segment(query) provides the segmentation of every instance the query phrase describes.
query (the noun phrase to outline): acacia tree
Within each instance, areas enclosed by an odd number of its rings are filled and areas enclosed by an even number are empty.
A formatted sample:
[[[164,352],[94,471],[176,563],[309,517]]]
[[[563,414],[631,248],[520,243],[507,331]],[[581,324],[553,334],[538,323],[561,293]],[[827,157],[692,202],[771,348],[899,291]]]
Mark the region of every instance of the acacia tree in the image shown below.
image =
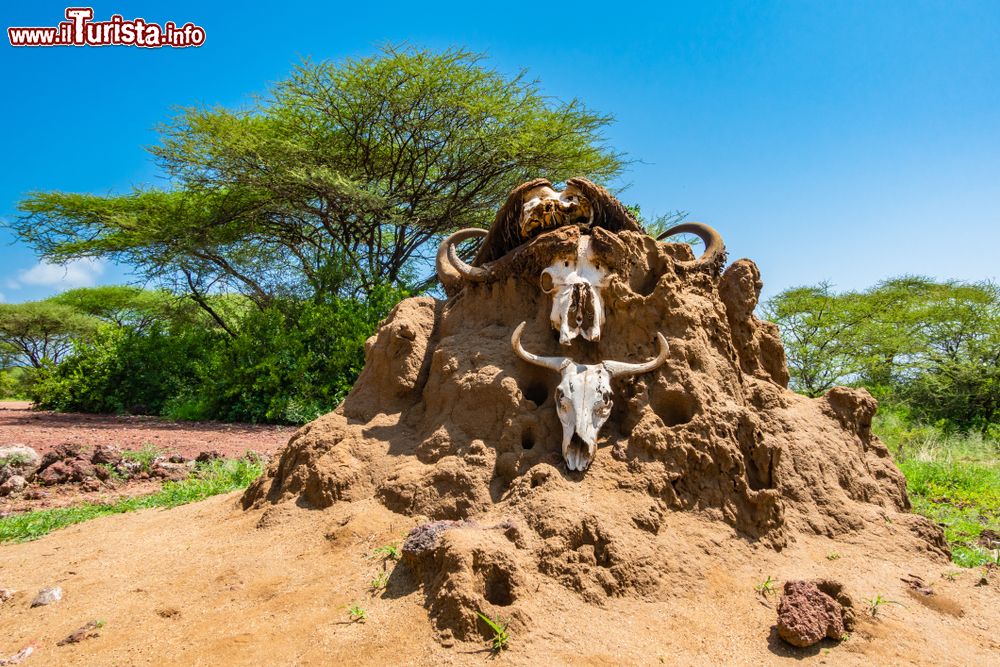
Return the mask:
[[[74,339],[91,334],[96,327],[97,321],[67,305],[43,301],[14,304],[0,304],[0,352],[6,359],[8,365],[25,366],[40,368],[47,363],[57,363],[72,350]]]
[[[487,225],[513,185],[539,175],[558,182],[577,174],[604,181],[621,172],[624,158],[606,146],[601,134],[612,118],[590,111],[578,100],[560,102],[542,95],[537,83],[520,74],[511,78],[485,66],[481,56],[462,50],[435,52],[387,47],[375,56],[332,63],[303,63],[252,108],[241,110],[187,108],[160,128],[161,143],[150,149],[174,186],[168,190],[137,190],[128,195],[108,197],[48,192],[33,193],[19,205],[23,215],[11,225],[20,238],[54,261],[101,256],[128,263],[155,280],[184,290],[225,327],[225,315],[213,308],[208,295],[233,289],[263,308],[277,296],[317,298],[330,295],[365,298],[381,285],[406,286],[432,270],[433,250],[442,235],[460,227]]]
[[[946,420],[962,428],[985,427],[1000,419],[1000,288],[992,282],[967,283],[934,280],[917,276],[905,276],[884,281],[865,291],[837,293],[827,284],[789,289],[770,299],[762,308],[764,317],[778,324],[785,346],[792,386],[799,391],[815,397],[836,384],[862,384],[891,399],[906,401],[915,413],[927,418]]]

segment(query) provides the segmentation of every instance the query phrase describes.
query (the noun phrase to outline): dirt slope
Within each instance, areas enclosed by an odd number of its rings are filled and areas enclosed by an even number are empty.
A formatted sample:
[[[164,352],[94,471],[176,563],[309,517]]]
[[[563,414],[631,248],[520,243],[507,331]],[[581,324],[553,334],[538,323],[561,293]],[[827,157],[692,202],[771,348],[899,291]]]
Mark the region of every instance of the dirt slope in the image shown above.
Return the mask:
[[[440,646],[413,577],[403,565],[392,566],[387,592],[373,597],[365,591],[381,565],[369,556],[373,547],[400,540],[417,521],[390,512],[371,499],[317,511],[283,509],[281,517],[239,509],[235,495],[174,509],[109,517],[66,529],[36,542],[0,547],[0,585],[21,591],[0,608],[0,658],[33,641],[40,646],[25,665],[482,665],[486,658],[475,642]],[[510,649],[497,664],[650,665],[781,665],[795,657],[798,664],[990,665],[1000,649],[995,629],[1000,626],[1000,595],[996,586],[976,587],[977,572],[966,572],[953,582],[940,576],[951,567],[894,546],[903,530],[889,522],[879,528],[880,549],[854,539],[804,538],[780,552],[747,542],[726,525],[685,513],[672,513],[663,530],[675,575],[653,596],[612,598],[595,608],[554,581],[542,582],[524,606],[531,625],[515,628]],[[824,643],[809,651],[787,648],[774,635],[774,610],[763,605],[752,587],[769,575],[782,579],[819,576],[839,578],[856,599],[880,593],[907,606],[890,606],[883,621],[866,622],[843,644]],[[55,643],[94,618],[106,621],[98,638],[58,648]],[[54,606],[29,609],[31,598],[40,587],[60,584],[66,597]],[[935,596],[912,598],[899,578],[913,573],[934,584]],[[349,623],[347,609],[358,601],[370,614],[366,623]],[[842,556],[834,562],[825,558],[832,550]]]

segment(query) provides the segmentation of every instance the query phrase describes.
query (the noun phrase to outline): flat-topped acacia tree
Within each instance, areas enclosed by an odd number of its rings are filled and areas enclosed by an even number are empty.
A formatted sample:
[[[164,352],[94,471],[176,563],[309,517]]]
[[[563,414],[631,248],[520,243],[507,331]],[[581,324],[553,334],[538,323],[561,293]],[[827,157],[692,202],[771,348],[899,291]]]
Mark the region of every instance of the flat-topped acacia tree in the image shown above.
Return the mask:
[[[235,290],[263,308],[277,295],[319,299],[324,295],[365,298],[382,285],[407,286],[431,271],[431,255],[442,235],[457,228],[487,225],[512,185],[540,175],[557,182],[578,174],[606,181],[621,171],[624,157],[607,146],[602,133],[612,118],[589,110],[579,100],[559,101],[546,96],[522,73],[511,77],[485,66],[482,56],[458,49],[443,52],[387,47],[372,57],[301,65],[247,109],[187,108],[160,127],[160,143],[150,149],[172,185],[167,189],[138,189],[118,197],[36,191],[19,204],[23,216],[9,224],[21,239],[55,262],[94,256],[125,262],[160,284],[186,291],[210,313],[209,293]],[[212,313],[223,327],[224,314]]]

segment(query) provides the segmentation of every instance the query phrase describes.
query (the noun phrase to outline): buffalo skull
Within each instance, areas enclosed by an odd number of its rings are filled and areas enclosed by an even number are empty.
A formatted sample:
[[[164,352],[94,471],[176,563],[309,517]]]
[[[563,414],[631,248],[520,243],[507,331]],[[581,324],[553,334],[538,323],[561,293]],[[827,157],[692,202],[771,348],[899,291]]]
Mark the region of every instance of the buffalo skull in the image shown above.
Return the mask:
[[[541,273],[540,282],[543,291],[552,295],[552,306],[550,317],[552,325],[559,333],[560,344],[569,345],[578,334],[588,341],[599,341],[605,317],[601,291],[609,281],[608,269],[595,260],[591,246],[591,236],[582,234],[578,241],[575,256],[570,258],[557,259]]]
[[[562,452],[568,469],[582,471],[587,469],[595,456],[598,433],[610,415],[612,406],[611,378],[635,375],[654,370],[665,362],[668,352],[668,345],[662,334],[656,333],[660,351],[656,358],[642,363],[607,361],[591,365],[578,364],[568,357],[541,357],[526,351],[521,344],[521,336],[526,323],[522,322],[515,330],[511,340],[513,349],[517,356],[531,364],[561,373],[561,380],[555,391],[556,409],[563,429]]]

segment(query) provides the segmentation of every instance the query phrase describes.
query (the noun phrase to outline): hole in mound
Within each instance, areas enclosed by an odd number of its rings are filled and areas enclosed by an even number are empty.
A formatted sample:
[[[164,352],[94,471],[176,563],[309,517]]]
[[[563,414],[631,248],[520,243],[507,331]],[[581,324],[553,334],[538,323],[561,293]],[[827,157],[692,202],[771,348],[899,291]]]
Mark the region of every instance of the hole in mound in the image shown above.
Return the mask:
[[[537,406],[541,405],[547,400],[549,393],[549,388],[544,382],[538,379],[532,378],[525,381],[519,382],[519,387],[524,397],[528,400],[533,402]]]
[[[655,386],[650,399],[651,408],[667,427],[678,426],[689,422],[695,414],[697,406],[695,399],[689,394],[679,389],[663,389]]]
[[[484,584],[484,596],[486,600],[492,604],[499,606],[510,606],[514,601],[514,597],[510,574],[500,568],[496,565],[492,565],[486,573]]]
[[[535,444],[535,440],[533,431],[530,426],[526,427],[522,433],[521,440],[521,445],[523,449],[528,450],[532,449]]]

